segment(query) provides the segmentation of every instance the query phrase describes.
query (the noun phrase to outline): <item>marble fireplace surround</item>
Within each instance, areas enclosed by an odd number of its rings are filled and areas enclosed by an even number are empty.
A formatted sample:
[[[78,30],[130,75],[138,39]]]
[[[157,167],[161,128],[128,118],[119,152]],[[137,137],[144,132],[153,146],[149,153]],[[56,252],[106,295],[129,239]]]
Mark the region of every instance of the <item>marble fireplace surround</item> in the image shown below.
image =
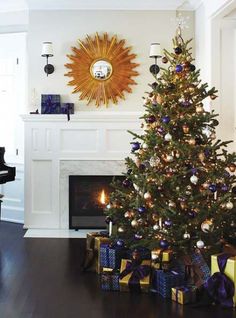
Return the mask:
[[[125,164],[123,160],[62,160],[60,163],[60,228],[65,229],[69,229],[69,176],[72,175],[82,176],[83,175],[90,175],[94,176],[99,175],[99,176],[104,175],[109,175],[107,176],[114,175],[121,175],[125,170]]]

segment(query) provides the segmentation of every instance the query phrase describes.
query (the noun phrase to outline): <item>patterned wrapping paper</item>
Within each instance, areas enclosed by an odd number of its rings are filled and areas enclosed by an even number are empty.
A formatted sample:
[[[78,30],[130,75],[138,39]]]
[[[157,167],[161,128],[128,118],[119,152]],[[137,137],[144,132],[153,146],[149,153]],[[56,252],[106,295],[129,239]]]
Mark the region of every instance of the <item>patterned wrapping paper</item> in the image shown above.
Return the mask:
[[[91,232],[87,234],[86,247],[87,250],[92,250],[93,254],[94,254],[93,263],[91,267],[90,271],[95,271],[98,273],[102,272],[101,271],[100,262],[100,245],[103,243],[110,243],[110,238],[105,236],[103,236],[98,232]]]
[[[127,259],[122,259],[121,263],[120,274],[120,281],[119,279],[120,287],[120,291],[128,292],[132,291],[130,289],[130,280],[133,273],[133,272],[128,274],[121,278],[121,276],[122,272],[126,269],[128,261],[129,263],[133,262]],[[149,272],[146,276],[139,280],[139,284],[140,290],[138,291],[145,292],[149,292],[150,282],[150,271]],[[151,261],[149,260],[142,260],[140,265],[143,266],[147,267],[150,269]]]
[[[181,304],[193,303],[196,302],[196,290],[197,290],[196,286],[179,286],[181,287],[176,287],[172,288],[172,292],[171,295],[172,300],[177,302]]]
[[[153,287],[152,291],[156,292],[165,298],[171,298],[171,291],[172,287],[176,287],[179,286],[184,285],[184,273],[174,271],[166,272],[162,270],[155,270],[154,273],[153,277],[152,286]]]
[[[118,291],[120,290],[119,279],[119,271],[115,270],[108,269],[104,267],[100,275],[100,279],[101,289],[105,291]]]
[[[42,94],[41,97],[41,114],[60,114],[61,112],[60,95],[53,94],[49,95],[46,95]]]
[[[235,308],[236,306],[236,256],[231,256],[227,261],[226,266],[224,270],[225,275],[234,282],[235,290],[234,296],[233,299],[233,304]],[[213,275],[214,273],[219,272],[219,269],[217,257],[219,255],[212,255],[211,258],[211,274]]]
[[[70,114],[74,114],[74,103],[62,103],[61,106],[61,114],[67,114],[68,111],[68,109]]]
[[[153,249],[151,252],[151,257],[152,261],[151,266],[153,269],[162,269],[170,267],[171,266],[167,264],[172,260],[173,251],[169,249],[167,250],[157,249]]]
[[[121,259],[127,257],[127,251],[128,249],[121,247],[115,246],[111,246],[108,244],[101,244],[100,247],[100,266],[103,267],[115,269],[119,269],[121,264]]]

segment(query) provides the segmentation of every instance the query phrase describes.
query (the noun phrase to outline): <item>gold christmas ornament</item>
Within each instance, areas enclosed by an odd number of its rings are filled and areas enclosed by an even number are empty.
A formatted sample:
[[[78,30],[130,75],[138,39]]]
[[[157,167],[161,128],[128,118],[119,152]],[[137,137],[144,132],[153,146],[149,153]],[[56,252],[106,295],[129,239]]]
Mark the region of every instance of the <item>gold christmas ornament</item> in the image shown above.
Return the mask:
[[[149,192],[145,192],[147,193],[144,193],[144,199],[146,200],[150,200],[151,198],[151,194]]]
[[[191,138],[193,139],[191,139],[188,141],[189,145],[195,145],[196,143],[195,139]]]
[[[137,219],[136,221],[135,219],[131,221],[131,226],[133,227],[137,227],[138,225]]]
[[[189,133],[189,126],[185,124],[182,126],[183,131],[185,134]]]
[[[232,164],[229,165],[229,169],[231,172],[235,172],[236,168],[236,165],[232,163]]]
[[[197,106],[196,109],[196,113],[198,113],[199,114],[204,112],[204,108],[201,106]]]
[[[203,162],[205,159],[205,154],[202,152],[200,152],[198,156],[201,162]]]
[[[213,230],[212,224],[212,220],[204,220],[206,221],[202,222],[201,226],[201,230],[205,233],[207,233]]]
[[[71,62],[64,65],[69,69],[69,72],[64,75],[74,78],[67,84],[75,87],[73,93],[80,93],[80,100],[86,99],[89,105],[93,101],[95,101],[95,105],[98,107],[102,104],[108,105],[110,100],[116,105],[118,102],[118,98],[125,99],[125,92],[132,93],[130,86],[137,83],[131,78],[140,74],[134,70],[139,64],[137,64],[132,61],[136,56],[136,54],[130,54],[131,47],[125,47],[125,40],[118,40],[116,36],[109,37],[109,36],[106,32],[100,37],[97,32],[94,37],[88,35],[84,41],[78,40],[80,46],[79,48],[73,47],[72,50],[73,54],[67,55]]]
[[[159,94],[156,96],[156,100],[158,104],[162,104],[162,98]]]
[[[229,210],[233,209],[234,206],[233,203],[229,201],[229,202],[226,203],[226,208]]]

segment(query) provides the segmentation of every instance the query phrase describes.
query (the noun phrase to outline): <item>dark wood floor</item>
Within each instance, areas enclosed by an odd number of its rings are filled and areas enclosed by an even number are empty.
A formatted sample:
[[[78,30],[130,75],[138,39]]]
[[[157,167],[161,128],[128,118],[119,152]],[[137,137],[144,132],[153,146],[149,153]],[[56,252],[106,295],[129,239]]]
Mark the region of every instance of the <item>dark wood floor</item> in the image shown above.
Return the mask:
[[[128,293],[106,292],[100,291],[97,274],[85,273],[81,272],[81,264],[83,257],[85,245],[85,240],[81,239],[23,239],[24,231],[21,225],[1,222],[0,227],[0,318],[97,318],[142,318],[176,318],[180,317],[193,318],[227,318],[236,317],[236,313],[232,310],[222,310],[215,308],[194,309],[188,306],[182,306],[170,301],[166,301],[154,294],[147,294],[133,295]]]

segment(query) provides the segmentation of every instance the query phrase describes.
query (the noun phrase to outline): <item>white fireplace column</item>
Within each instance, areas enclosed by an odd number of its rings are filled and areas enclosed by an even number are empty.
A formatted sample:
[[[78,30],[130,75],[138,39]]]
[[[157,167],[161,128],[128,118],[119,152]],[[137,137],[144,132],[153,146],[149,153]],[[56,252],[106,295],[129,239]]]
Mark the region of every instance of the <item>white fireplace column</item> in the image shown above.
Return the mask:
[[[130,143],[133,137],[126,130],[130,130],[141,135],[140,120],[141,113],[137,112],[82,112],[71,116],[71,120],[68,123],[66,115],[22,115],[25,125],[25,213],[24,222],[25,228],[35,228],[68,229],[69,219],[69,199],[68,186],[69,175],[118,175],[125,171],[124,158],[130,155]]]

